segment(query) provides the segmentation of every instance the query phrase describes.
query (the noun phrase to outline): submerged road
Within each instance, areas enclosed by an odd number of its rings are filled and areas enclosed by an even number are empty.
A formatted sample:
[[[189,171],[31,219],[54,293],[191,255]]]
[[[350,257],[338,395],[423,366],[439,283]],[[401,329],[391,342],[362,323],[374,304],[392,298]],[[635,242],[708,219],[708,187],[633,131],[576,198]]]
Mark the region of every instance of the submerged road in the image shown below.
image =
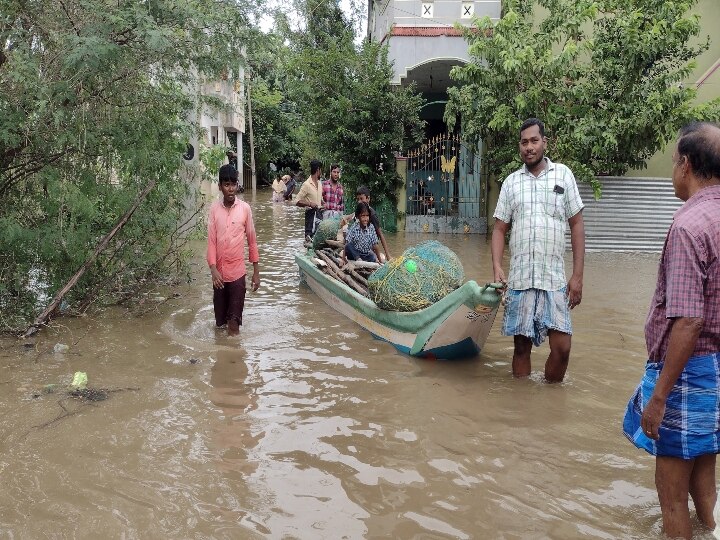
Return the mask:
[[[574,312],[573,350],[566,382],[553,386],[541,383],[547,345],[533,352],[533,376],[515,381],[510,374],[512,339],[499,336],[499,316],[481,355],[465,361],[436,362],[406,357],[329,308],[300,282],[291,256],[301,246],[302,210],[269,202],[270,192],[259,191],[253,206],[260,245],[262,288],[248,295],[241,336],[230,338],[213,328],[211,284],[199,242],[193,282],[179,289],[177,298],[154,298],[157,307],[138,319],[121,309],[107,309],[88,318],[57,321],[29,350],[16,341],[3,341],[0,357],[0,538],[244,539],[249,538],[349,539],[378,538],[636,539],[660,537],[660,512],[653,484],[654,461],[625,440],[619,428],[624,407],[644,368],[643,325],[657,271],[657,254],[588,253],[583,302]],[[467,278],[483,283],[492,279],[488,238],[477,236],[400,235],[387,235],[394,255],[423,239],[439,239],[461,256]],[[87,371],[91,386],[128,389],[90,406],[39,391],[48,383],[68,383],[75,371]],[[56,342],[71,346],[65,353],[53,353]]]

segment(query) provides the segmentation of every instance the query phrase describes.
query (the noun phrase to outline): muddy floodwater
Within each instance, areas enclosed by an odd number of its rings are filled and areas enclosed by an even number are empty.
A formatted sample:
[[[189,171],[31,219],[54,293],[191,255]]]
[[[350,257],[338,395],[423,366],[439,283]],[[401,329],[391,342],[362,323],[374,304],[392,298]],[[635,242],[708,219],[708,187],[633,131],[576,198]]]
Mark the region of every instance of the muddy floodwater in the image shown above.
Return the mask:
[[[387,538],[410,539],[577,539],[660,538],[660,512],[653,481],[654,460],[625,441],[620,428],[624,407],[644,368],[643,325],[656,275],[658,254],[588,253],[582,303],[574,312],[573,350],[566,382],[551,386],[540,382],[547,346],[534,350],[532,377],[514,381],[510,371],[512,340],[499,334],[501,313],[481,355],[468,360],[448,362],[415,359],[399,353],[323,303],[300,282],[292,254],[301,247],[302,209],[269,203],[270,192],[259,191],[253,205],[260,246],[262,287],[248,296],[241,336],[230,338],[214,329],[210,275],[204,263],[204,242],[196,243],[195,279],[172,294],[147,299],[153,309],[139,318],[115,307],[82,319],[58,319],[29,346],[7,338],[0,344],[0,539],[78,538],[157,539],[342,539]],[[387,235],[393,255],[424,239],[441,239],[461,257],[467,278],[483,283],[492,279],[489,243],[485,237],[406,235]],[[113,390],[104,401],[86,403],[44,390],[46,384],[68,384],[76,371],[86,371],[91,386]],[[53,352],[56,343],[70,346],[65,352]]]

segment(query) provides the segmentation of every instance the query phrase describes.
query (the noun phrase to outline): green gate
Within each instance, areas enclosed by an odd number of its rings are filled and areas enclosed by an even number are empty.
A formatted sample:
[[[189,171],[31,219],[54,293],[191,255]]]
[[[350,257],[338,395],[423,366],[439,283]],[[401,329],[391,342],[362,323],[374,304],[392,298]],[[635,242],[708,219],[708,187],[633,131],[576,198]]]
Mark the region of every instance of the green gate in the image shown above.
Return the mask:
[[[406,213],[405,230],[409,232],[456,233],[474,233],[487,234],[487,217],[486,213],[487,185],[481,174],[481,162],[480,157],[471,146],[462,141],[459,135],[446,133],[432,138],[407,154]]]

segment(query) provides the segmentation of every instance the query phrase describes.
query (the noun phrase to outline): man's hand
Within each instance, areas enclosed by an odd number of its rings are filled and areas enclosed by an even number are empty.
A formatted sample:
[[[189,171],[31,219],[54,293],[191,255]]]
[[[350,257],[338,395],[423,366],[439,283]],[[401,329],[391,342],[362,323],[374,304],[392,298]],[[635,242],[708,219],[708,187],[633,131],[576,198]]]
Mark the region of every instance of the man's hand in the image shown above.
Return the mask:
[[[643,412],[641,420],[641,426],[645,435],[650,438],[655,440],[659,440],[659,428],[665,413],[666,405],[666,401],[653,395],[648,402]]]
[[[500,292],[507,288],[507,284],[506,277],[502,268],[495,268],[494,271],[494,282],[503,284],[503,288],[497,290]]]
[[[252,290],[253,292],[257,291],[260,285],[260,276],[258,271],[253,272],[252,281]]]
[[[210,272],[211,270],[211,276],[214,289],[220,289],[224,288],[224,283],[222,277],[220,273],[216,267],[211,267]]]
[[[573,275],[568,282],[567,287],[568,304],[571,310],[572,309],[577,306],[581,303],[582,295],[582,279],[578,277]]]

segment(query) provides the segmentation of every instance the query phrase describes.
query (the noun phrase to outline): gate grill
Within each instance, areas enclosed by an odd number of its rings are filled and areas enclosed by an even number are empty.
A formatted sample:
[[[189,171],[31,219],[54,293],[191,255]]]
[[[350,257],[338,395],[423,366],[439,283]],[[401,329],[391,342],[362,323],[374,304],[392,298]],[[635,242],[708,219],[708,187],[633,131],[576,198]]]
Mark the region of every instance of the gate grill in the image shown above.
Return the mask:
[[[417,232],[452,233],[486,233],[487,218],[486,213],[486,184],[480,173],[480,159],[472,147],[461,140],[459,135],[446,133],[430,139],[407,154],[407,191],[406,231]]]

